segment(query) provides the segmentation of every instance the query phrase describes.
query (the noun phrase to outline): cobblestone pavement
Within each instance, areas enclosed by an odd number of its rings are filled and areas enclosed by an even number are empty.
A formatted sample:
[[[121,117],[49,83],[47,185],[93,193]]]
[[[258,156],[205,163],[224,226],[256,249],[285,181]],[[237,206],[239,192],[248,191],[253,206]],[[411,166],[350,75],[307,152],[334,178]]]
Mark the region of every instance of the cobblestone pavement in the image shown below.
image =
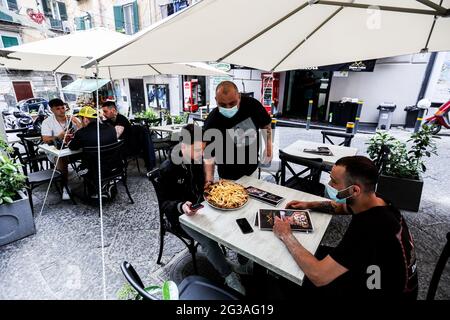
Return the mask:
[[[161,267],[155,263],[159,247],[158,233],[159,223],[157,204],[153,189],[143,173],[139,174],[134,166],[129,169],[129,186],[136,205],[130,205],[123,189],[119,185],[119,193],[113,203],[105,204],[103,211],[103,227],[104,249],[102,253],[100,221],[97,208],[79,202],[76,206],[61,200],[56,192],[51,192],[42,214],[35,217],[37,234],[7,245],[0,247],[0,299],[102,299],[105,293],[106,299],[116,299],[118,291],[124,285],[125,281],[120,271],[120,263],[125,260],[133,264],[146,284],[157,284],[176,274],[176,268],[186,260],[188,255],[184,246],[177,238],[167,234]],[[441,135],[442,139],[437,141],[439,156],[428,160],[428,169],[423,178],[425,182],[420,211],[416,213],[408,212],[404,213],[416,242],[420,282],[419,298],[424,299],[436,261],[445,243],[445,235],[450,229],[450,196],[446,183],[449,179],[448,164],[450,156],[450,135]],[[298,139],[321,142],[320,130],[278,127],[277,133],[280,137],[280,147],[284,147]],[[337,245],[348,223],[348,217],[334,217],[324,238],[322,243],[328,245]],[[447,265],[436,298],[450,299],[450,271]],[[366,149],[365,143],[371,136],[366,134],[358,134],[351,145],[359,149],[359,154],[364,154]],[[34,192],[35,211],[39,212],[44,199],[45,187]],[[81,182],[75,176],[71,183],[73,191],[78,195],[82,194]],[[392,130],[393,135],[406,140],[410,132],[400,130]],[[103,292],[102,269],[102,255],[104,256],[106,290]]]

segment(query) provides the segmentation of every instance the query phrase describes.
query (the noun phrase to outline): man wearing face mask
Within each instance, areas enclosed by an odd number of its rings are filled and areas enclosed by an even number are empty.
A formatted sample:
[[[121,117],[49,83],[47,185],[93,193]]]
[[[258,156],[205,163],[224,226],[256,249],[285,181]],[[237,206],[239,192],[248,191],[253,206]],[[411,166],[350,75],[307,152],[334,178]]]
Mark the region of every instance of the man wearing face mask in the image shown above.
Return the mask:
[[[205,122],[203,129],[208,137],[208,129],[217,129],[221,134],[223,139],[222,143],[217,143],[214,154],[209,155],[208,150],[208,146],[205,150],[205,186],[214,181],[214,165],[218,164],[218,173],[221,178],[235,180],[240,178],[245,175],[252,175],[256,170],[259,162],[267,163],[271,161],[272,155],[271,122],[271,118],[260,102],[251,97],[241,96],[235,84],[230,81],[223,81],[216,87],[216,97],[217,107],[211,112]],[[259,146],[261,142],[258,134],[260,129],[264,129],[265,150],[263,155],[259,156]]]
[[[372,161],[363,156],[343,157],[333,166],[327,191],[331,201],[315,202],[293,201],[287,204],[287,208],[306,209],[339,215],[344,214],[352,214],[352,220],[341,241],[336,248],[331,249],[323,259],[318,259],[305,249],[292,234],[289,222],[276,218],[274,232],[284,243],[307,278],[313,284],[314,292],[336,296],[341,296],[405,299],[416,299],[418,287],[414,244],[405,221],[400,212],[385,200],[379,197],[375,192],[378,171]]]

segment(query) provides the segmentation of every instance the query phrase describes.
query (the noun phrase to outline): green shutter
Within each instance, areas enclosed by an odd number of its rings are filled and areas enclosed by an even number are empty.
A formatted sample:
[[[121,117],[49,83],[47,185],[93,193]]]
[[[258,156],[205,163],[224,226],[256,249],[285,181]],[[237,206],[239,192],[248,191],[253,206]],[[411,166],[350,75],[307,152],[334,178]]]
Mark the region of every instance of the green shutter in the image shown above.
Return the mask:
[[[11,16],[7,14],[2,11],[0,11],[0,20],[3,21],[13,22],[13,20],[12,16]]]
[[[17,0],[7,0],[7,2],[9,10],[13,11],[17,11],[18,9]]]
[[[41,0],[42,5],[43,9],[44,15],[48,17],[52,17],[52,13],[49,1],[47,0]]]
[[[134,33],[138,32],[139,30],[139,21],[138,8],[137,1],[134,1],[133,4],[133,14],[134,22],[133,20],[134,29]]]
[[[2,36],[3,47],[6,48],[14,46],[19,44],[18,41],[18,39],[16,37]]]
[[[75,17],[75,29],[78,30],[85,30],[85,24],[84,17]]]
[[[121,6],[114,6],[114,11],[115,27],[116,31],[123,32],[124,30],[124,22],[123,7]]]
[[[66,7],[65,3],[61,2],[57,2],[59,10],[60,15],[60,19],[64,21],[67,21],[68,19]]]

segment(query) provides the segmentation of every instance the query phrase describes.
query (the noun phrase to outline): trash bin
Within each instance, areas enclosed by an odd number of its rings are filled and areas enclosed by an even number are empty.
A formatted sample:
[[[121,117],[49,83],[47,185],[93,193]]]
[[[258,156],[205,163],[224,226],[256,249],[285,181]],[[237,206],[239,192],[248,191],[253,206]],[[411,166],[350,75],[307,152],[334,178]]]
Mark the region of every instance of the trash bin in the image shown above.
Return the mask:
[[[378,124],[377,129],[385,130],[389,130],[391,126],[392,119],[393,113],[396,108],[396,105],[387,103],[378,106],[379,114]]]
[[[404,112],[405,110],[407,112],[405,124],[404,128],[414,128],[419,112],[420,108],[415,105],[411,105],[413,106],[408,106],[404,108]]]

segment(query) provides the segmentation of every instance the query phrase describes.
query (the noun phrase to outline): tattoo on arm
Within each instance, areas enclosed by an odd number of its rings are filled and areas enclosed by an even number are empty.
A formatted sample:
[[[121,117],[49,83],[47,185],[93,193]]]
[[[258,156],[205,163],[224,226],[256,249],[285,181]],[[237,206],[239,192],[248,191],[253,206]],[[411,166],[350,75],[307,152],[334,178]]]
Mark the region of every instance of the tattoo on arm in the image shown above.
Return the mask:
[[[337,212],[338,206],[334,202],[330,201],[325,201],[321,202],[318,202],[316,207],[313,209],[315,209],[320,212],[334,214],[339,213]]]

